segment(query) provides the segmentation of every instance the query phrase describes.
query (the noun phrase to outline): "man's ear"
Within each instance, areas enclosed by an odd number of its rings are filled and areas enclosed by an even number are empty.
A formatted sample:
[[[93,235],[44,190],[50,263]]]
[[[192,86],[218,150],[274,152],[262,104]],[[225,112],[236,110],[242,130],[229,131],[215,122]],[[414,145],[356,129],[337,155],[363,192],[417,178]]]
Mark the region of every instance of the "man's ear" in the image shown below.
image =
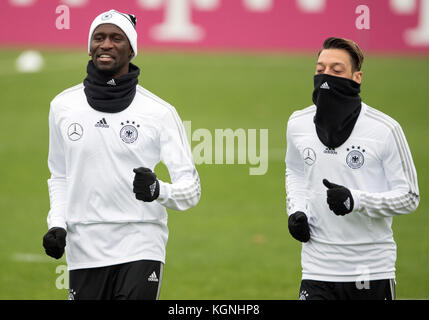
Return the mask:
[[[363,74],[362,71],[358,71],[354,72],[352,76],[352,80],[353,80],[358,83],[360,84],[361,83]]]

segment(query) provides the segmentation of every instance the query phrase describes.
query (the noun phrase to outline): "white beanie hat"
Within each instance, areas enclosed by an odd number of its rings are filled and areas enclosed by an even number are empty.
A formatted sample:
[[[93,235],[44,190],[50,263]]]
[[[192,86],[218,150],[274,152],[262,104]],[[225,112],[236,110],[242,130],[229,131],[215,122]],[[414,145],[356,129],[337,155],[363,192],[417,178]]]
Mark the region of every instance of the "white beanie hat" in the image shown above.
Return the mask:
[[[127,37],[134,52],[134,56],[130,60],[137,56],[137,33],[135,29],[136,20],[135,16],[128,14],[122,13],[112,9],[112,10],[102,13],[95,18],[90,27],[88,43],[88,52],[90,53],[91,38],[94,31],[99,25],[104,24],[113,24],[117,26],[124,32]]]

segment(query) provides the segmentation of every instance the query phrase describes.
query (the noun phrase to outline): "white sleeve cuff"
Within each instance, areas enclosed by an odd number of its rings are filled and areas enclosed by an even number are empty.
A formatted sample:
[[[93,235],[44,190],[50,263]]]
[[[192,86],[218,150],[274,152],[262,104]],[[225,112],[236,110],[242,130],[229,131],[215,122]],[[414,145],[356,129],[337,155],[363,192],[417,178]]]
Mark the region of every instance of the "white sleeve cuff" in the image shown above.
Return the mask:
[[[170,187],[169,183],[164,182],[158,179],[160,191],[159,189],[159,195],[157,199],[156,199],[160,204],[164,204],[169,199],[170,193]]]
[[[353,189],[349,189],[352,195],[354,203],[354,206],[353,211],[360,211],[361,209],[361,205],[360,200],[362,192],[358,190]]]
[[[48,229],[50,229],[54,227],[59,227],[64,229],[67,230],[67,227],[65,221],[61,219],[49,219],[49,217],[47,222],[48,224]]]

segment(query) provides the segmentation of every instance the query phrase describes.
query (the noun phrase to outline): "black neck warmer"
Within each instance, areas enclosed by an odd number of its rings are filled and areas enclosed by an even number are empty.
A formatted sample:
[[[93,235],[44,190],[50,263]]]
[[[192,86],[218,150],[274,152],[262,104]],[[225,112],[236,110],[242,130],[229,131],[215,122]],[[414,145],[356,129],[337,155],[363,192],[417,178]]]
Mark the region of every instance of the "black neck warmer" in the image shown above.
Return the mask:
[[[325,146],[332,148],[340,147],[349,137],[353,129],[361,110],[360,84],[350,79],[323,74],[314,75],[314,82],[313,101],[317,108],[316,114],[314,120],[318,137]]]
[[[130,105],[134,98],[136,91],[136,86],[138,83],[138,77],[140,73],[140,69],[131,63],[129,65],[129,73],[126,74],[116,79],[101,72],[95,67],[94,63],[90,60],[87,66],[87,76],[84,80],[84,91],[88,102],[91,107],[98,111],[112,113],[123,111]]]

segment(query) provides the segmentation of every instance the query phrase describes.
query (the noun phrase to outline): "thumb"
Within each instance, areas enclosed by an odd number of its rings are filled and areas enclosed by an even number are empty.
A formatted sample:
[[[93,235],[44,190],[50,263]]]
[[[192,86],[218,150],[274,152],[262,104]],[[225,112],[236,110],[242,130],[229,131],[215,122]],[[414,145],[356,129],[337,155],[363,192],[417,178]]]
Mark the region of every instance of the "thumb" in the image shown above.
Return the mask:
[[[296,224],[301,224],[307,222],[307,217],[305,213],[300,211],[298,211],[291,215],[293,223]]]
[[[322,181],[326,188],[327,187],[329,189],[331,189],[335,187],[336,185],[332,183],[330,183],[327,179],[323,179]]]
[[[60,228],[55,231],[55,235],[56,241],[59,247],[64,248],[66,245],[66,237],[67,231],[62,228]]]
[[[54,235],[50,232],[47,232],[43,238],[43,247],[46,248],[55,246],[56,242]]]
[[[149,168],[141,167],[137,168],[134,168],[133,171],[135,173],[141,173],[152,172]]]

